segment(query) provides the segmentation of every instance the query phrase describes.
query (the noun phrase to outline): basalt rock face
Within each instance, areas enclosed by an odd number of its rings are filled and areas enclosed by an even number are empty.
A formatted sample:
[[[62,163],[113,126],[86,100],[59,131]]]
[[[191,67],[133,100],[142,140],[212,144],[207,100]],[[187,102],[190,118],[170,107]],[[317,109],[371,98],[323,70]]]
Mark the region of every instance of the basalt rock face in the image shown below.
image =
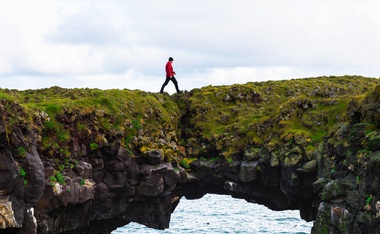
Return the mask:
[[[265,205],[273,210],[298,209],[303,220],[314,221],[313,233],[379,233],[380,217],[380,131],[380,90],[378,80],[359,77],[325,77],[281,82],[267,82],[221,87],[207,87],[172,96],[134,91],[65,90],[58,87],[34,91],[18,91],[2,90],[0,105],[0,231],[10,233],[108,233],[120,226],[134,221],[156,229],[168,228],[171,214],[182,197],[197,199],[208,193],[227,194],[237,198]],[[49,94],[51,100],[43,100]]]
[[[336,130],[326,136],[325,141],[316,157],[318,162],[319,178],[314,184],[314,189],[319,194],[321,201],[318,208],[318,212],[312,233],[380,233],[380,166],[380,143],[379,132],[380,122],[378,121],[380,116],[380,86],[377,86],[373,92],[360,104],[354,101],[349,104],[348,111],[351,115],[350,121],[339,125]]]

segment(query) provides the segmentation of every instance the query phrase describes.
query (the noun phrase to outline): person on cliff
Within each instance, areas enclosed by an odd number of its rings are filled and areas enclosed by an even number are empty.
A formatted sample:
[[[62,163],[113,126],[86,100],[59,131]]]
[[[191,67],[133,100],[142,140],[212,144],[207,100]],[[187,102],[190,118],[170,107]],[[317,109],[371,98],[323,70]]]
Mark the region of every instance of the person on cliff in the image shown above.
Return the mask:
[[[165,86],[169,83],[167,82],[172,81],[174,83],[176,90],[178,94],[183,92],[178,88],[178,83],[174,75],[176,75],[175,71],[174,71],[172,66],[173,60],[173,58],[171,57],[169,57],[168,62],[167,62],[165,67],[166,73],[166,79],[161,88],[160,93],[163,93]]]

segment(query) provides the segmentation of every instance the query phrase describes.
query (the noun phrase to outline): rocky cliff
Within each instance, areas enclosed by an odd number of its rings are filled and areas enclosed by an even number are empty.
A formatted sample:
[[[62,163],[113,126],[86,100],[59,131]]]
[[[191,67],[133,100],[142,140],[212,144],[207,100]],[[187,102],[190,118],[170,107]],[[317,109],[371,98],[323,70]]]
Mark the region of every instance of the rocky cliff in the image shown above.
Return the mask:
[[[314,221],[313,233],[379,233],[380,217],[380,87],[377,79],[354,76],[340,77],[325,77],[280,81],[254,82],[241,85],[206,87],[181,94],[169,95],[126,90],[68,89],[56,87],[38,90],[0,90],[0,231],[6,233],[107,233],[130,222],[138,222],[152,228],[163,229],[169,226],[170,216],[181,198],[196,199],[208,193],[226,194],[252,202],[263,204],[274,210],[298,209],[303,220]]]

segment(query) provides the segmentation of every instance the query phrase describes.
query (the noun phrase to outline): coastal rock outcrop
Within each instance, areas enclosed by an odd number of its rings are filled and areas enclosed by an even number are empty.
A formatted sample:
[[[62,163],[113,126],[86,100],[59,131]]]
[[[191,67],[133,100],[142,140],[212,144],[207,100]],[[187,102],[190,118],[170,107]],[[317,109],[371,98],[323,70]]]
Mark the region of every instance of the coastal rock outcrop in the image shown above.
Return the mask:
[[[262,204],[273,210],[298,209],[303,219],[315,222],[311,233],[378,233],[380,222],[380,124],[380,87],[377,78],[349,77],[326,77],[214,87],[210,86],[173,96],[126,90],[64,89],[57,87],[39,90],[0,90],[0,230],[9,233],[108,233],[120,226],[134,221],[156,229],[169,228],[170,217],[182,197],[197,199],[208,193],[228,194],[236,198]]]

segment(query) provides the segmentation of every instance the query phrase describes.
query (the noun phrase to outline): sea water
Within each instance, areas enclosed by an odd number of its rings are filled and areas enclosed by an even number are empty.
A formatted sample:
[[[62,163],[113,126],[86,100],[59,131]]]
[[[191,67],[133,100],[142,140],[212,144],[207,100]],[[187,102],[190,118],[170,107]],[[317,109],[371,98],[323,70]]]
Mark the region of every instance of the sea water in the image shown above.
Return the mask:
[[[312,222],[307,222],[301,219],[299,211],[295,210],[279,211],[273,211],[262,205],[248,202],[242,199],[236,199],[226,195],[222,195],[206,194],[203,198],[195,200],[189,200],[182,198],[179,204],[172,214],[169,228],[164,230],[155,230],[136,223],[131,223],[112,232],[112,234],[138,233],[157,234],[208,233],[245,233],[292,234],[306,234],[311,232]]]

